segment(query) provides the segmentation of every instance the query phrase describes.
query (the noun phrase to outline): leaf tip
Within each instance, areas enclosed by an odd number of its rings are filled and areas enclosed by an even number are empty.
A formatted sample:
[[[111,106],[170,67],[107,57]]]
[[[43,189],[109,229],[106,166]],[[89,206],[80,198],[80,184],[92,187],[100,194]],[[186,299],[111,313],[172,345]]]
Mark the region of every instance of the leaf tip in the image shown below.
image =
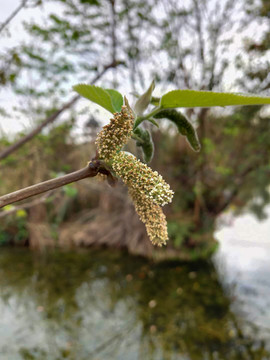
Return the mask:
[[[72,88],[75,92],[76,91],[82,87],[87,86],[87,84],[79,83],[74,85],[73,84]]]

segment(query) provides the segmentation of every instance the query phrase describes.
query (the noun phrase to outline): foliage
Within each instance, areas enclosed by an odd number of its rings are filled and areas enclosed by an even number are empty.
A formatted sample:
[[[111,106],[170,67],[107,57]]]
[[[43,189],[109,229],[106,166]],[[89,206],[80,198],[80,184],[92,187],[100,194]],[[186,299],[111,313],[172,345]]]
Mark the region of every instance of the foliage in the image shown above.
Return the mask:
[[[99,135],[99,155],[100,159],[112,173],[121,178],[128,187],[137,212],[141,219],[145,223],[148,235],[154,244],[161,245],[166,243],[168,236],[164,230],[166,224],[164,217],[158,205],[162,206],[171,201],[172,193],[168,186],[160,176],[151,171],[151,169],[142,164],[132,156],[121,151],[128,139],[125,124],[129,124],[132,118],[132,111],[127,103],[119,114],[115,114],[109,125],[105,126]],[[198,151],[200,147],[196,131],[185,117],[176,111],[170,108],[175,107],[182,107],[239,105],[270,104],[270,98],[251,95],[208,92],[185,90],[178,90],[169,92],[161,97],[159,105],[149,113],[143,114],[151,102],[152,93],[155,86],[153,81],[148,90],[137,100],[135,107],[139,113],[136,118],[136,111],[133,112],[135,116],[133,130],[137,145],[143,146],[144,158],[148,160],[152,159],[153,148],[149,149],[150,139],[149,133],[139,128],[143,122],[152,116],[156,118],[166,118],[176,123],[180,133],[185,136],[194,150]],[[88,85],[79,85],[74,87],[75,91],[109,110],[109,98],[105,90]],[[195,186],[195,192],[199,185],[202,189],[194,195],[204,197],[204,201],[208,201],[208,196],[203,194],[207,189],[204,175]],[[230,168],[218,166],[215,170],[216,174],[227,176],[231,174]],[[212,211],[217,215],[226,207],[219,201]],[[206,228],[199,219],[200,228]],[[179,240],[174,243],[179,246]],[[116,147],[112,142],[116,142]]]
[[[174,90],[162,96],[160,102],[160,108],[164,108],[191,107],[201,107],[224,106],[254,105],[263,104],[269,104],[269,98],[265,97],[262,97],[250,94],[217,93],[216,92],[188,90]]]
[[[106,80],[106,87],[121,88],[130,88],[134,91],[145,87],[149,74],[144,69],[150,69],[150,75],[164,83],[173,84],[178,88],[218,89],[228,66],[227,54],[233,39],[226,36],[226,32],[234,26],[235,30],[241,26],[239,14],[232,16],[236,5],[234,1],[228,0],[221,3],[217,0],[210,4],[206,1],[189,1],[181,2],[173,0],[168,3],[163,0],[153,1],[143,1],[125,0],[109,1],[51,0],[37,4],[42,14],[42,20],[24,19],[24,31],[29,35],[14,48],[3,49],[0,59],[0,67],[4,86],[11,85],[23,105],[16,104],[16,110],[38,118],[46,111],[59,106],[69,94],[69,90],[72,84],[91,80],[102,67],[114,62],[121,64],[118,68],[112,70]],[[189,65],[196,64],[196,71]],[[208,21],[201,15],[207,14]],[[23,100],[32,98],[32,102]]]
[[[106,90],[96,86],[92,85],[79,84],[79,85],[74,86],[73,89],[82,96],[92,101],[101,106],[107,110],[112,113],[120,111],[123,104],[123,98],[121,94],[115,90],[113,89],[106,89]]]
[[[200,151],[200,145],[196,131],[190,122],[181,114],[174,110],[168,109],[182,107],[193,107],[232,106],[270,104],[270,97],[258,96],[250,94],[242,94],[222,93],[188,90],[177,90],[169,92],[161,97],[158,105],[152,111],[147,114],[142,115],[151,102],[152,94],[156,84],[153,81],[148,90],[137,101],[134,107],[134,114],[139,115],[135,119],[133,130],[135,137],[138,137],[137,145],[143,148],[145,159],[150,161],[153,155],[153,147],[150,138],[150,134],[146,130],[138,129],[138,126],[153,116],[160,119],[165,118],[175,123],[178,129],[180,134],[186,137],[192,149],[196,151]],[[123,103],[123,98],[121,94],[113,89],[113,99],[107,90],[92,85],[80,84],[72,88],[81,95],[94,102],[111,112],[119,111]],[[117,103],[116,108],[112,103]]]
[[[155,78],[158,85],[156,92],[157,96],[153,96],[154,82],[133,107],[136,117],[131,141],[126,145],[126,149],[141,157],[162,174],[175,190],[174,204],[165,211],[168,218],[170,235],[176,245],[182,243],[180,250],[196,251],[196,245],[205,234],[209,234],[214,230],[216,217],[231,206],[238,212],[248,207],[260,217],[264,216],[264,207],[269,201],[269,164],[268,117],[266,108],[253,107],[233,109],[208,109],[211,105],[225,106],[257,101],[252,97],[244,98],[237,94],[222,94],[220,90],[231,88],[256,94],[263,94],[269,87],[267,55],[269,33],[258,27],[254,37],[244,42],[244,48],[236,62],[237,72],[227,73],[233,66],[235,50],[234,32],[242,36],[248,33],[250,24],[257,23],[262,19],[269,28],[267,0],[258,5],[255,1],[178,1],[150,0],[144,1],[122,0],[112,1],[50,0],[51,4],[57,5],[57,11],[46,10],[48,2],[40,4],[45,21],[34,20],[26,21],[24,25],[29,37],[14,48],[4,49],[0,56],[0,71],[2,90],[8,86],[17,94],[16,109],[24,116],[30,116],[36,123],[60,107],[74,83],[88,83],[107,65],[114,62],[120,66],[108,71],[103,79],[104,89],[83,84],[84,90],[88,89],[88,98],[111,112],[119,111],[123,101],[121,93],[127,93],[131,89],[137,94],[151,78]],[[88,123],[89,107],[69,111],[61,120],[63,125],[55,125],[35,138],[32,144],[3,160],[0,164],[10,180],[1,179],[1,189],[3,193],[50,177],[60,173],[74,170],[89,160],[89,151],[95,148],[88,143],[96,136],[94,131],[91,137],[78,135],[82,119]],[[83,188],[79,187],[78,193],[68,190],[61,192],[63,202],[48,204],[49,220],[58,227],[78,212],[98,205],[97,195],[86,197]],[[113,196],[114,188],[108,196],[112,212],[125,211],[125,206],[119,210]],[[11,144],[11,139],[3,135],[0,141],[1,149]],[[12,112],[1,107],[1,115],[13,116]],[[195,151],[202,149],[195,154],[186,147],[183,136]],[[97,97],[93,98],[93,90],[103,94],[104,99]],[[183,222],[183,230],[174,225],[169,225]],[[24,175],[25,167],[29,169],[30,177]],[[176,128],[183,137],[176,137]],[[25,134],[24,129],[14,140]],[[83,202],[81,192],[89,202]],[[166,93],[166,88],[182,90],[174,90]],[[201,110],[195,106],[208,106]],[[93,113],[91,119],[97,116]]]

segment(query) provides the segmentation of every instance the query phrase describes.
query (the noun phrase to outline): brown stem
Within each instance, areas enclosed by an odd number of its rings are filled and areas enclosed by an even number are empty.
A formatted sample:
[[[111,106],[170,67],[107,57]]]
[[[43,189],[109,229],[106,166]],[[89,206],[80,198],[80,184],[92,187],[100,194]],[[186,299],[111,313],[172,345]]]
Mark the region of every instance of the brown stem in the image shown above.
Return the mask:
[[[94,160],[95,161],[90,162],[88,166],[84,168],[66,175],[37,184],[30,186],[25,188],[0,197],[0,208],[18,201],[49,191],[65,185],[88,177],[92,177],[96,176],[99,170],[99,166],[100,166],[99,162]]]
[[[199,40],[199,53],[200,59],[203,69],[202,74],[203,72],[202,79],[203,80],[204,80],[205,70],[205,52],[203,36],[202,24],[201,11],[200,7],[199,6],[198,0],[193,0],[194,8],[195,8],[196,26],[197,33]]]
[[[116,17],[115,4],[115,0],[110,0],[111,7],[112,19],[112,25],[111,23],[112,30],[111,34],[112,40],[112,61],[115,62],[116,60],[117,41],[116,34]]]
[[[38,126],[34,129],[28,134],[21,138],[16,142],[5,149],[0,153],[0,160],[2,160],[8,156],[22,146],[29,141],[36,135],[41,132],[41,130],[49,124],[53,122],[60,114],[70,107],[79,99],[79,94],[72,99],[72,100],[67,103],[60,109],[55,112],[51,115],[44,121]]]
[[[42,129],[57,119],[59,115],[76,103],[79,99],[81,95],[75,95],[70,101],[65,104],[58,110],[51,115],[46,119],[38,126],[34,129],[28,134],[21,138],[16,142],[5,149],[1,152],[0,153],[0,160],[2,160],[8,156],[22,146],[29,141],[36,135],[41,132]],[[104,67],[104,69],[98,74],[96,76],[92,81],[91,83],[93,84],[102,77],[105,72],[110,68],[117,67],[120,63],[118,62],[114,62]]]
[[[256,164],[257,165],[252,165],[247,168],[242,174],[237,176],[234,180],[235,187],[233,189],[230,195],[221,201],[220,200],[220,204],[217,204],[217,208],[215,212],[218,215],[222,213],[233,201],[237,196],[240,190],[241,190],[241,186],[243,185],[245,180],[246,180],[246,176],[253,172],[257,170],[258,165]]]
[[[33,200],[27,203],[21,204],[23,205],[14,206],[13,205],[11,209],[5,211],[1,211],[0,214],[0,218],[2,218],[13,214],[20,210],[25,210],[40,204],[44,202],[48,199],[51,194],[51,192],[48,192],[41,197]]]

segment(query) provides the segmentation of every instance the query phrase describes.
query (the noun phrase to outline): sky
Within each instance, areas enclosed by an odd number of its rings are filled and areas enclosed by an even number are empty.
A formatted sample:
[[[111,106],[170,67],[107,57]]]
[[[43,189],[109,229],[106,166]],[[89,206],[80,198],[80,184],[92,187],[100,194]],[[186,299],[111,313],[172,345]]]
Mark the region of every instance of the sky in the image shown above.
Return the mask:
[[[9,15],[21,2],[20,0],[1,0],[0,2],[1,6],[0,21],[1,22],[6,19]]]
[[[26,35],[22,27],[22,21],[31,19],[32,18],[42,20],[48,12],[55,11],[59,4],[52,3],[48,3],[43,7],[22,9],[16,17],[12,21],[11,34],[10,38],[5,36],[0,37],[0,49],[10,46],[11,47],[17,44],[20,40],[25,39]],[[7,134],[13,134],[21,130],[29,128],[29,126],[34,125],[35,119],[31,119],[21,116],[19,119],[12,116],[8,119],[0,119],[0,130]],[[0,0],[1,11],[0,14],[0,23],[6,20],[7,17],[17,8],[21,1],[22,0]],[[17,99],[13,93],[5,88],[4,90],[0,91],[0,106],[9,109],[16,105]],[[226,82],[225,87],[226,91],[236,91],[238,90],[232,87],[232,83],[236,75],[236,71],[233,65],[233,61],[231,61],[226,77]],[[232,53],[234,57],[241,49],[241,37],[234,34],[235,41],[232,48]],[[155,90],[155,94],[156,96],[160,95],[161,87],[157,86]],[[78,128],[82,128],[84,119],[78,122]],[[250,34],[256,34],[256,29],[250,29]],[[107,118],[108,113],[101,112],[102,117]],[[94,111],[97,107],[89,107]],[[86,103],[80,101],[83,107]]]
[[[27,9],[22,9],[16,16],[12,21],[12,31],[11,36],[8,37],[4,36],[0,37],[0,49],[13,46],[17,44],[19,40],[21,40],[26,36],[23,30],[21,24],[23,20],[31,18],[42,18],[42,13],[39,9],[33,8]],[[23,118],[20,119],[12,117],[7,119],[0,119],[0,130],[7,134],[11,134],[25,129],[32,125],[31,119]],[[14,10],[18,7],[22,0],[0,0],[0,23],[4,22]],[[16,105],[16,97],[10,90],[9,92],[6,88],[0,92],[0,106],[8,109],[15,105]]]
[[[9,37],[4,36],[0,37],[0,49],[14,46],[21,40],[27,39],[26,34],[22,26],[22,22],[26,20],[36,19],[44,20],[46,14],[53,12],[59,12],[60,5],[47,2],[45,7],[43,7],[22,9],[12,21],[11,32],[11,36]],[[22,116],[19,118],[11,117],[7,119],[0,118],[0,132],[11,136],[19,131],[25,130],[34,125],[36,119],[30,119]],[[9,15],[19,6],[21,0],[0,0],[0,23],[6,20]],[[106,122],[110,116],[108,112],[84,99],[81,99],[79,103],[79,109],[89,106],[89,112],[102,119]],[[14,106],[16,106],[17,98],[12,91],[8,91],[5,87],[5,90],[0,91],[0,105],[6,109],[10,109]],[[80,116],[76,124],[75,134],[80,135],[84,128],[84,124],[89,115],[87,116]],[[74,94],[71,89],[71,94],[70,99]]]

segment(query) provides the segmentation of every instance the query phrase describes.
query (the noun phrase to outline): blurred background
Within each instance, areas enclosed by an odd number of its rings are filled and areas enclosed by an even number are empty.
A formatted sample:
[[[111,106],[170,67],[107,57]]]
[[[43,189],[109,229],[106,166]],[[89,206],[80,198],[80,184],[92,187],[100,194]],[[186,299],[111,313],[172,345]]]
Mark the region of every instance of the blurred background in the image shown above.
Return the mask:
[[[270,173],[270,107],[250,106],[233,108],[187,109],[186,114],[197,129],[202,146],[201,153],[194,153],[183,138],[178,135],[175,127],[164,120],[159,120],[159,129],[150,126],[155,144],[155,154],[150,166],[160,172],[175,192],[173,203],[165,207],[170,239],[168,246],[158,251],[152,246],[127,194],[125,187],[120,184],[113,188],[99,178],[87,179],[5,208],[0,213],[0,359],[182,359],[270,359],[270,219],[269,195]],[[98,0],[0,0],[0,195],[83,168],[95,153],[95,138],[102,126],[110,121],[110,113],[81,98],[77,98],[71,87],[80,82],[118,89],[134,105],[137,94],[143,93],[154,78],[156,82],[155,97],[173,89],[247,92],[270,96],[270,52],[270,4],[269,0]],[[141,158],[140,152],[131,140],[127,149]]]

